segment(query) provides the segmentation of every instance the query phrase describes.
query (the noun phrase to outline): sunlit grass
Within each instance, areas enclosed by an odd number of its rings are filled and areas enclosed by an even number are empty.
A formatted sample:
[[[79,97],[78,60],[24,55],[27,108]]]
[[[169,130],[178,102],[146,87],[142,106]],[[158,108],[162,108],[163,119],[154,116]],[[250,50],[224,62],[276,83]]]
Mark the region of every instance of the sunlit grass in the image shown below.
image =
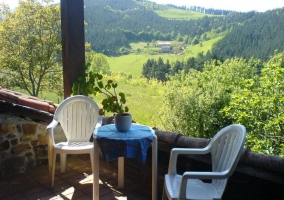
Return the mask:
[[[207,51],[212,49],[212,48],[214,44],[215,43],[221,39],[222,39],[223,36],[221,36],[207,41],[202,42],[202,44],[190,45],[187,47],[184,53],[185,56],[186,54],[186,57],[197,57],[198,53],[203,52],[204,52],[205,55]]]
[[[162,84],[154,81],[147,83],[146,79],[135,79],[127,80],[122,77],[112,77],[112,80],[114,80],[118,83],[117,92],[121,92],[125,93],[127,102],[125,103],[129,107],[129,111],[132,115],[133,120],[138,123],[150,126],[156,126],[159,121],[157,111],[159,107],[161,107],[162,102],[163,88]],[[101,94],[97,96],[94,96],[93,98],[101,107],[101,101],[105,96]],[[108,113],[107,116],[112,116],[113,113]]]
[[[186,20],[195,19],[199,19],[205,16],[210,16],[212,15],[205,14],[198,12],[186,10],[171,8],[167,9],[159,10],[154,10],[159,16],[171,19],[177,19]]]
[[[108,58],[108,62],[110,66],[110,69],[113,73],[118,74],[122,74],[120,73],[127,74],[131,75],[130,74],[134,77],[141,77],[142,73],[143,65],[144,64],[146,63],[148,59],[155,59],[155,60],[159,59],[159,57],[163,58],[163,59],[165,63],[168,59],[171,62],[178,60],[180,57],[179,55],[171,54],[148,55],[143,55],[129,54],[130,55],[125,55],[117,57],[110,57]]]

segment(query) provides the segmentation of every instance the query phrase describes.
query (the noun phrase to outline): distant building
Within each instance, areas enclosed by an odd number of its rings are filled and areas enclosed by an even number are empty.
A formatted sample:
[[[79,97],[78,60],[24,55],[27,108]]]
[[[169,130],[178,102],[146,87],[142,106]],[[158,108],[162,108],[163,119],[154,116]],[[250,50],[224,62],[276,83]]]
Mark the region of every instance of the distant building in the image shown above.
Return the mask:
[[[160,51],[162,53],[170,53],[171,51],[170,43],[171,44],[170,42],[158,42],[158,46],[161,48]]]

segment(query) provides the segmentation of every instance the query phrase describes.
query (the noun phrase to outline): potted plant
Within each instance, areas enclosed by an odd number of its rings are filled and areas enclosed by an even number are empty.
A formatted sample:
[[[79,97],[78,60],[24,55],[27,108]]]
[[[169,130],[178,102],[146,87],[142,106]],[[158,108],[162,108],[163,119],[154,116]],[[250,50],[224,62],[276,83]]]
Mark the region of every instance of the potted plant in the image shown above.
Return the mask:
[[[103,76],[102,74],[91,71],[88,72],[88,68],[90,67],[90,63],[85,66],[85,72],[83,77],[78,78],[78,81],[74,83],[72,88],[73,94],[82,94],[88,96],[91,94],[95,95],[102,94],[106,96],[101,103],[103,107],[100,109],[99,114],[104,116],[108,112],[112,112],[114,115],[114,122],[116,127],[118,131],[124,132],[128,130],[132,123],[132,114],[128,113],[129,109],[126,105],[126,101],[125,94],[121,92],[117,93],[116,89],[117,89],[118,84],[112,80],[108,80],[105,84],[103,81]]]

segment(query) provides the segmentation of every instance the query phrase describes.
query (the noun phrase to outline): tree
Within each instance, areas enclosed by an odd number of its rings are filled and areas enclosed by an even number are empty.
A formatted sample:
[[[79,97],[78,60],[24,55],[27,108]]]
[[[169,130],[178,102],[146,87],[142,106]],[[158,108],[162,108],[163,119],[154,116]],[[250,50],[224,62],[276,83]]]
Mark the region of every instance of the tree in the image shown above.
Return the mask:
[[[3,19],[0,23],[0,60],[2,71],[5,75],[6,79],[3,86],[9,88],[19,88],[25,90],[32,96],[38,96],[40,91],[52,91],[58,94],[62,94],[63,89],[62,84],[62,68],[60,52],[61,54],[61,40],[60,33],[61,27],[59,6],[44,5],[33,0],[20,0],[18,8],[12,12],[8,7],[3,5],[2,13]],[[50,0],[44,0],[43,3],[50,3]]]
[[[167,74],[169,74],[171,66],[168,60],[167,61],[165,64],[163,60],[160,56],[157,61],[153,59],[148,59],[146,63],[144,64],[143,65],[142,76],[143,76],[148,79],[154,78],[160,81],[164,81],[163,82],[167,80]]]
[[[228,106],[223,111],[226,115],[232,117],[236,123],[242,123],[246,128],[248,133],[247,136],[247,147],[256,152],[273,155],[284,156],[284,105],[284,84],[283,80],[284,72],[284,53],[279,53],[274,56],[266,63],[265,63],[260,76],[253,77],[240,84],[240,89],[235,92],[232,96],[232,100]]]
[[[158,129],[181,133],[185,135],[195,137],[210,138],[222,128],[232,123],[232,119],[224,115],[221,111],[225,106],[228,106],[231,99],[231,95],[234,90],[239,87],[240,82],[246,79],[252,78],[256,73],[256,68],[257,62],[253,60],[248,61],[236,58],[236,59],[227,60],[223,63],[214,60],[206,63],[203,71],[201,72],[194,69],[189,69],[189,73],[185,73],[184,70],[174,76],[170,76],[168,81],[165,84],[163,104],[160,108],[159,117],[160,115],[162,124]]]
[[[87,43],[86,46],[86,63],[90,63],[90,69],[88,70],[103,74],[110,74],[110,67],[108,62],[107,61],[107,57],[104,55],[100,53],[97,53],[91,49],[91,44]]]
[[[183,63],[182,62],[177,60],[174,65],[172,69],[172,73],[171,74],[173,75],[178,73],[182,70],[184,69]]]

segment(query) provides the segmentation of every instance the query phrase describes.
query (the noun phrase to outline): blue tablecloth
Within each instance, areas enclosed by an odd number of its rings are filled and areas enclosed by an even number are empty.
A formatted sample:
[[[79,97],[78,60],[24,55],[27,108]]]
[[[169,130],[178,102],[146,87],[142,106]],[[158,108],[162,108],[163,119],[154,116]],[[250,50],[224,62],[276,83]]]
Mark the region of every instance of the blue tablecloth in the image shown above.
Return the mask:
[[[147,162],[146,161],[147,155],[147,151],[153,140],[153,135],[150,128],[147,126],[132,124],[130,130],[126,132],[118,132],[114,124],[109,125],[105,125],[98,128],[95,140],[96,139],[102,152],[104,159],[107,161],[115,159],[119,157],[135,158],[143,163]]]

